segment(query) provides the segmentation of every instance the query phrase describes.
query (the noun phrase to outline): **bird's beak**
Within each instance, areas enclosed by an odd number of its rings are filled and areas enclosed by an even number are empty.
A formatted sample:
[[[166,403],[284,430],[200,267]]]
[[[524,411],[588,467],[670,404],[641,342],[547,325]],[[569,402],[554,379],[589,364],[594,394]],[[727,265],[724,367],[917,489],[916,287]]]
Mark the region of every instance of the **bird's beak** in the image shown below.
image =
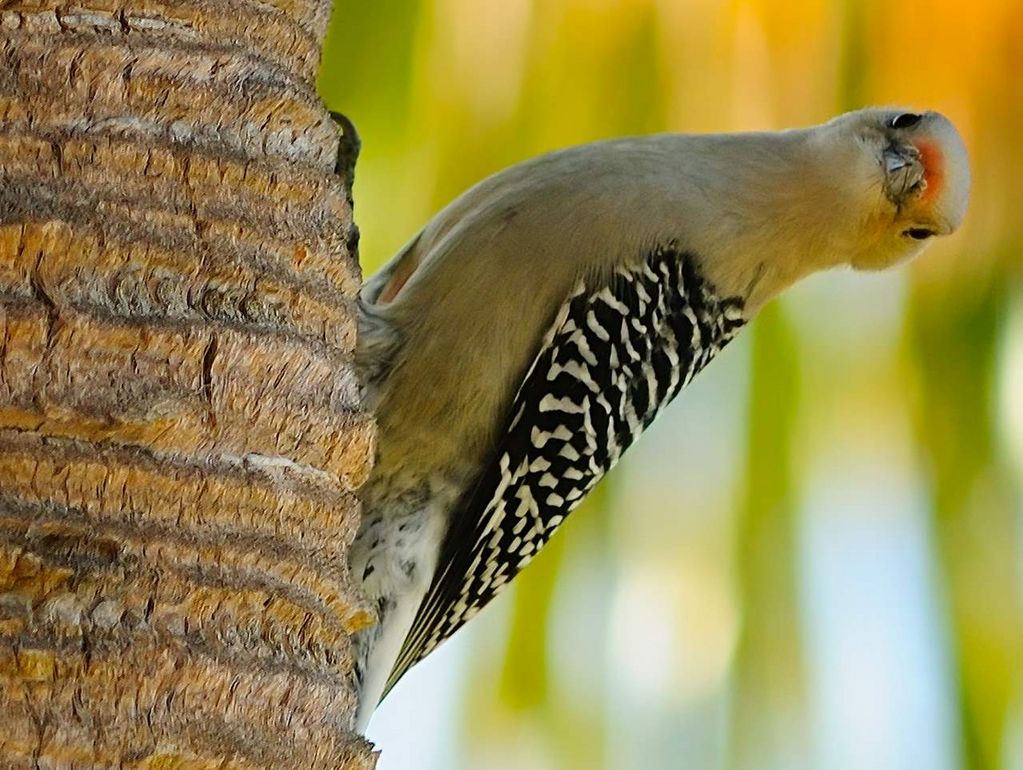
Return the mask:
[[[913,145],[892,143],[884,150],[883,158],[886,180],[886,193],[890,200],[897,205],[902,205],[908,197],[919,191],[924,174],[924,167],[920,153]]]

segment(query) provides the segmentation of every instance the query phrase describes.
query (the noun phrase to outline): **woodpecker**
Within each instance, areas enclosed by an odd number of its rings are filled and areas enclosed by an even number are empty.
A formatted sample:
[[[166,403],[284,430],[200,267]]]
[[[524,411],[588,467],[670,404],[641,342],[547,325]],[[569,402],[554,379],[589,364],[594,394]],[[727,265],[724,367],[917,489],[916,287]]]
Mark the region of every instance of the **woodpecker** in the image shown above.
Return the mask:
[[[357,363],[379,428],[376,467],[362,494],[364,519],[351,551],[352,571],[378,612],[378,624],[358,634],[355,641],[360,704],[356,727],[363,730],[380,699],[404,673],[479,611],[539,552],[558,526],[662,410],[771,298],[810,273],[838,266],[877,271],[912,257],[932,238],[956,231],[964,216],[971,183],[965,145],[951,122],[939,113],[872,107],[843,115],[819,126],[776,132],[695,135],[667,134],[596,142],[544,155],[495,174],[467,191],[436,216],[361,290]]]

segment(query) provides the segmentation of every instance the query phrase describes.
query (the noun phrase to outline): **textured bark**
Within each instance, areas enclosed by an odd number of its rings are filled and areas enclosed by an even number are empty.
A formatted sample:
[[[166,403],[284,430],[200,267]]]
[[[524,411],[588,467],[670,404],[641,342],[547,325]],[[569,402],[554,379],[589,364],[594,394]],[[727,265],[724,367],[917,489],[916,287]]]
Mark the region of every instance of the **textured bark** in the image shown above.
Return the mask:
[[[359,517],[354,492],[367,473],[374,435],[350,368],[355,334],[352,303],[359,280],[347,180],[333,174],[339,134],[312,87],[329,10],[326,0],[12,0],[0,0],[0,768],[370,768],[373,762],[366,743],[349,732],[354,707],[349,634],[370,620],[349,579],[345,552]]]

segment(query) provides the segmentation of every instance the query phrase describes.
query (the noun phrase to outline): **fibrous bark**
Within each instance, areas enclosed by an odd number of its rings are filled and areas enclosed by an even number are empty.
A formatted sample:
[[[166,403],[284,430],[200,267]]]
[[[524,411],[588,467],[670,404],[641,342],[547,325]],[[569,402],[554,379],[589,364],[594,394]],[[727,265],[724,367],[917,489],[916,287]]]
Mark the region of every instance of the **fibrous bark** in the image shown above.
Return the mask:
[[[356,489],[367,473],[373,436],[351,368],[355,329],[352,302],[359,280],[347,180],[333,174],[339,134],[312,87],[329,8],[325,0],[36,0],[0,0],[0,768],[364,768],[373,764],[365,742],[349,733],[354,705],[349,634],[369,621],[349,579],[345,552],[357,525]]]

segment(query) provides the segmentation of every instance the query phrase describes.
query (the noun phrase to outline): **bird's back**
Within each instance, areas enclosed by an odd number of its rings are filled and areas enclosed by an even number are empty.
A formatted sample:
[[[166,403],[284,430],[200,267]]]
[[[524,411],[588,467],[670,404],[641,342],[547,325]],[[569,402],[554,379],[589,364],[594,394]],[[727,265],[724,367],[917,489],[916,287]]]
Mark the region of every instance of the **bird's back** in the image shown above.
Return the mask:
[[[368,317],[379,322],[366,325],[362,350],[387,350],[362,357],[366,370],[387,371],[387,379],[373,382],[380,421],[381,473],[388,473],[397,458],[417,468],[447,465],[453,456],[477,455],[493,444],[493,420],[479,419],[510,400],[554,315],[580,279],[593,286],[603,285],[614,268],[641,263],[651,249],[670,241],[700,262],[715,259],[715,231],[737,227],[714,194],[736,170],[729,161],[734,135],[663,135],[595,143],[541,156],[489,177],[452,202],[386,267],[368,282],[362,295]],[[775,163],[775,146],[789,146],[776,135],[746,135],[744,143],[763,143],[752,163]],[[374,333],[379,328],[388,336],[389,346],[379,345]],[[385,304],[377,301],[387,291],[393,294]],[[373,366],[380,357],[388,358],[385,367]]]

